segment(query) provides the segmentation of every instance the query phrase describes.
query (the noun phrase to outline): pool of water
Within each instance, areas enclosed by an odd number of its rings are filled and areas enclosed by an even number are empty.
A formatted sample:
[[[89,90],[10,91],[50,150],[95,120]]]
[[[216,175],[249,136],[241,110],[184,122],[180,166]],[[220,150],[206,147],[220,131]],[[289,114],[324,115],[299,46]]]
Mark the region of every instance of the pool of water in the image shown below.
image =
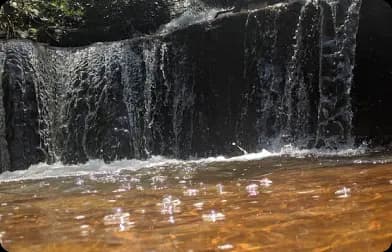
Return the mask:
[[[1,178],[0,189],[0,239],[4,247],[10,251],[307,251],[385,251],[392,242],[392,169],[388,156],[378,154],[349,157],[328,156],[324,157],[307,155],[296,158],[282,155],[253,160],[234,159],[229,161],[216,159],[208,162],[164,162],[151,166],[140,166],[136,169],[107,170],[99,173],[89,172],[66,176],[28,176],[9,179]]]

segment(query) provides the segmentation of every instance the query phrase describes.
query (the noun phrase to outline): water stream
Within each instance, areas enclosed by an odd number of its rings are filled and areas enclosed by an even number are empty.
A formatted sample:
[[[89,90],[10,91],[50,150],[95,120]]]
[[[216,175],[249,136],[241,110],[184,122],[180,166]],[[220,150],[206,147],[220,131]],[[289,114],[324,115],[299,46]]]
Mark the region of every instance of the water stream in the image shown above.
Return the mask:
[[[26,171],[1,174],[0,193],[0,240],[9,251],[67,251],[77,249],[81,251],[332,251],[385,251],[392,238],[391,212],[392,194],[391,156],[379,153],[357,156],[358,152],[350,150],[343,155],[302,152],[290,155],[260,153],[257,157],[247,155],[228,160],[222,157],[188,162],[158,158],[142,163],[121,162],[103,167],[103,163],[92,162],[84,167],[38,166]]]
[[[311,0],[306,1],[291,1],[223,15],[215,19],[215,14],[224,8],[212,7],[197,1],[175,1],[176,9],[188,9],[154,34],[127,40],[94,44],[84,47],[62,48],[21,40],[0,41],[0,172],[0,242],[10,251],[320,251],[384,251],[392,242],[392,191],[391,154],[353,145],[351,92],[361,0]]]

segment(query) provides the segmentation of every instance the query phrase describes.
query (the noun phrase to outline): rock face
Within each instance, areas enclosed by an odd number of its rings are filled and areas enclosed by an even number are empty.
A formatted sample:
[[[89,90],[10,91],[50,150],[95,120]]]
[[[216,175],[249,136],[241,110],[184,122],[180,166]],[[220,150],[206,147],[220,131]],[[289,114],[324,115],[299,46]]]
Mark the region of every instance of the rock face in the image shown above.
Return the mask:
[[[354,112],[353,124],[354,128],[353,134],[357,136],[358,142],[365,140],[369,142],[373,145],[384,145],[392,143],[392,118],[389,114],[389,110],[392,106],[391,100],[392,94],[392,29],[390,28],[392,24],[392,8],[386,1],[378,0],[365,0],[363,4],[361,12],[356,55],[356,66],[354,70],[354,80],[352,93]]]
[[[5,120],[6,112],[4,106],[4,94],[2,82],[2,80],[0,77],[0,172],[5,171],[10,169],[10,162],[9,157],[8,146],[6,136],[6,124]],[[2,47],[0,47],[0,76],[4,75],[3,74],[3,68],[5,61],[5,56],[4,51]]]
[[[233,154],[232,142],[236,142],[251,152],[264,148],[277,149],[288,143],[304,148],[337,148],[351,144],[352,113],[350,93],[361,0],[320,1],[300,1],[289,4],[284,3],[253,11],[227,15],[215,20],[209,19],[210,15],[192,25],[177,30],[173,28],[184,25],[184,16],[174,20],[161,33],[118,42],[100,43],[78,48],[57,48],[26,41],[8,41],[0,44],[0,69],[4,69],[1,80],[0,115],[0,154],[2,170],[24,169],[37,162],[53,162],[57,158],[66,163],[76,163],[98,158],[108,161],[126,158],[143,158],[157,154],[179,158],[200,157],[221,154]]]

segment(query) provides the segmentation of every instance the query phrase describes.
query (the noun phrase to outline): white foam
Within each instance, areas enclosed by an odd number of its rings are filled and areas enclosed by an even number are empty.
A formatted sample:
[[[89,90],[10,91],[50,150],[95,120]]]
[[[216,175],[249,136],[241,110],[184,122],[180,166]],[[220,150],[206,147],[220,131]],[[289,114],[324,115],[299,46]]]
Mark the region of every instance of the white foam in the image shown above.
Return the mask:
[[[357,156],[365,154],[368,150],[366,146],[361,146],[357,148],[344,148],[335,150],[325,149],[301,149],[294,147],[291,145],[286,145],[281,149],[280,154],[281,155],[287,155],[299,158],[304,158],[309,156],[320,157],[335,157],[333,156],[342,157],[350,157]]]
[[[141,168],[147,167],[164,165],[169,162],[175,163],[181,161],[167,159],[160,156],[154,156],[147,160],[125,160],[115,161],[109,164],[108,164],[101,160],[91,160],[84,164],[72,165],[66,165],[60,162],[49,165],[45,163],[41,163],[36,165],[32,165],[29,169],[11,172],[7,171],[0,175],[0,182],[6,182],[22,180],[34,180],[38,179],[51,178],[75,176],[81,176],[95,174],[110,174],[117,173],[124,169],[131,170],[137,170]]]
[[[163,34],[165,34],[170,33],[179,29],[182,29],[191,25],[201,23],[208,22],[214,20],[217,12],[218,12],[224,9],[218,9],[214,8],[210,9],[207,9],[203,7],[198,7],[200,8],[190,8],[178,17],[173,19],[168,23],[162,26],[159,31],[158,33]]]
[[[285,146],[280,152],[270,152],[266,150],[262,150],[261,152],[245,154],[245,155],[230,157],[219,156],[192,160],[185,160],[171,159],[160,156],[153,156],[146,160],[125,160],[115,161],[108,164],[101,160],[91,160],[84,164],[72,165],[63,164],[59,162],[54,164],[49,165],[44,163],[33,165],[27,170],[23,170],[10,172],[8,171],[0,174],[0,182],[7,182],[25,180],[38,180],[48,178],[73,177],[89,175],[110,174],[118,174],[122,171],[136,171],[143,168],[149,168],[167,166],[182,166],[202,164],[229,162],[242,162],[260,160],[270,157],[274,157],[285,156],[303,158],[308,156],[325,157],[340,156],[347,157],[356,156],[364,154],[366,150],[364,148],[339,150],[335,151],[305,150],[296,149],[290,146]]]

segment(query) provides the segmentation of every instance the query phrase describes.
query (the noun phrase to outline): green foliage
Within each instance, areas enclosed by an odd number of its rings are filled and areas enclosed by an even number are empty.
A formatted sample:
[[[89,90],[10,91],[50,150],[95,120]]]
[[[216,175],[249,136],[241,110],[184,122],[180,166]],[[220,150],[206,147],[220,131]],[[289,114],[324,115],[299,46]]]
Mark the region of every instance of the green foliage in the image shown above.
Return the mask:
[[[151,33],[157,30],[159,26],[170,21],[171,15],[170,8],[172,1],[166,0],[9,0],[0,10],[0,38],[12,39],[15,38],[25,38],[58,46],[73,46],[84,45],[99,41],[110,41],[130,38],[141,35]]]
[[[84,13],[84,7],[78,1],[58,0],[11,0],[6,2],[0,10],[0,30],[5,38],[25,38],[36,39],[40,36],[46,35],[55,41],[64,32],[77,26],[82,22]]]

